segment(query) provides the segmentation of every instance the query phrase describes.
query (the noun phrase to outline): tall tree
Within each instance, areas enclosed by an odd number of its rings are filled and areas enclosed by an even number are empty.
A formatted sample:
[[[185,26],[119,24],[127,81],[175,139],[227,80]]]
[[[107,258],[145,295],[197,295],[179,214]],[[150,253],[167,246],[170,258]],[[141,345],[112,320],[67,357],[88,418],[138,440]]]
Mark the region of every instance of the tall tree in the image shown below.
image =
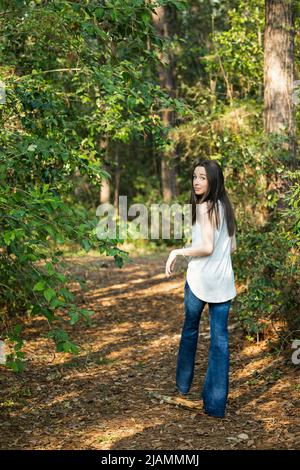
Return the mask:
[[[282,133],[286,131],[289,138],[288,148],[291,157],[290,164],[294,167],[296,160],[296,148],[295,129],[293,115],[293,104],[292,97],[293,93],[294,71],[294,33],[293,10],[293,0],[265,0],[265,24],[264,47],[264,125],[266,133]]]
[[[119,145],[116,144],[114,149],[115,155],[115,172],[114,197],[114,206],[117,211],[118,211],[119,207],[118,206],[119,202],[120,184],[121,173],[120,158],[120,149]]]
[[[110,194],[111,190],[110,186],[110,182],[108,179],[104,178],[103,178],[101,183],[100,194],[100,203],[102,204],[111,202],[110,201]]]
[[[100,189],[100,204],[109,203],[110,203],[111,187],[111,178],[105,177],[104,176],[101,180]],[[99,141],[99,146],[102,150],[105,156],[105,158],[102,165],[103,170],[110,174],[110,171],[108,159],[108,140],[109,139],[101,137]]]

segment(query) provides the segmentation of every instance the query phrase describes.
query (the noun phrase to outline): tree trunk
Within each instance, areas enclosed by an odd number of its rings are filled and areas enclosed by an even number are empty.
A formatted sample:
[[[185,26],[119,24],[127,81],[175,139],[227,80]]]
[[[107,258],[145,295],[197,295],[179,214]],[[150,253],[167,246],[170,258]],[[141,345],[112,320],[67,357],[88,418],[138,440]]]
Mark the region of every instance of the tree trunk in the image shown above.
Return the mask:
[[[282,149],[289,154],[287,165],[290,169],[296,168],[296,135],[293,111],[294,54],[294,35],[293,4],[292,0],[265,0],[265,7],[264,59],[264,129],[267,134],[275,134],[286,136],[287,140],[283,145]],[[271,175],[267,175],[266,182],[266,190],[275,189],[279,197],[277,207],[282,210],[285,206],[284,197],[291,184],[287,179],[283,179],[277,174],[271,179]],[[265,208],[267,218],[269,211]]]
[[[289,139],[288,148],[290,155],[290,164],[293,168],[296,160],[296,148],[295,129],[293,115],[293,103],[292,98],[293,92],[294,70],[294,31],[292,5],[292,0],[266,0],[265,5],[265,22],[264,47],[264,127],[266,133],[275,133],[282,134],[286,132]]]
[[[108,203],[110,202],[111,182],[111,180],[107,179],[102,179],[100,189],[100,202],[101,204]],[[106,138],[102,138],[99,143],[99,146],[101,150],[105,153],[105,159],[103,163],[103,169],[109,173],[110,173],[110,170],[107,163],[108,159],[107,160],[108,150],[108,139]]]
[[[169,202],[177,195],[176,174],[177,173],[176,166],[176,149],[174,149],[168,153],[164,152],[161,157],[161,167],[162,181],[163,199],[165,203]],[[160,60],[163,64],[158,67],[159,80],[161,88],[167,92],[171,98],[175,96],[175,82],[173,68],[173,57],[169,52],[160,54]],[[171,35],[170,9],[165,6],[158,6],[152,16],[154,25],[156,29],[158,36],[163,39],[168,39]],[[162,112],[162,121],[165,127],[170,129],[174,127],[175,117],[174,111],[170,109],[164,109]]]
[[[117,213],[119,213],[119,198],[120,182],[120,178],[121,174],[119,158],[119,147],[117,144],[115,147],[115,179],[114,198],[114,206],[116,210]]]
[[[102,204],[111,202],[110,201],[110,182],[108,179],[104,179],[101,181],[100,198],[100,203]],[[108,172],[107,168],[104,165],[104,170]]]

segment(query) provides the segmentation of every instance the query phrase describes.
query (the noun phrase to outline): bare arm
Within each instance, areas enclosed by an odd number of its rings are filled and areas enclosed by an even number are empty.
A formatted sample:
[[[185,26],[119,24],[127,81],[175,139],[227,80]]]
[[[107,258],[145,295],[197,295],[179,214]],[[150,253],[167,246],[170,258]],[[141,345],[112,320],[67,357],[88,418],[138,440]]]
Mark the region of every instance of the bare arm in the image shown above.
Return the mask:
[[[176,255],[191,256],[199,257],[204,256],[208,256],[212,254],[214,246],[214,234],[213,227],[208,215],[207,209],[207,205],[203,203],[203,209],[201,208],[200,215],[201,235],[202,233],[201,242],[198,247],[175,249],[174,252]]]
[[[188,248],[184,248],[172,250],[170,254],[166,263],[166,276],[169,277],[174,269],[175,264],[177,255],[190,256],[200,257],[203,256],[208,256],[212,254],[214,246],[214,234],[213,227],[209,218],[207,211],[207,204],[203,203],[199,209],[200,214],[201,236],[201,242],[199,246]]]
[[[231,242],[230,253],[233,253],[236,249],[237,248],[236,243],[236,235],[234,231],[234,235],[231,238]]]

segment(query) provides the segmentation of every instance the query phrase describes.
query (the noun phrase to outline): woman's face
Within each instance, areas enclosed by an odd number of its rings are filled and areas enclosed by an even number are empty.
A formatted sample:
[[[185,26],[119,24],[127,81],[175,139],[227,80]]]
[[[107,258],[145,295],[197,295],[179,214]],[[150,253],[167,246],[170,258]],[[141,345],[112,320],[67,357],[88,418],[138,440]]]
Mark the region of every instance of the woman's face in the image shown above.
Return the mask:
[[[203,194],[207,191],[208,187],[208,182],[206,174],[205,168],[201,166],[199,166],[195,168],[193,175],[193,187],[196,195],[200,195],[199,196]]]

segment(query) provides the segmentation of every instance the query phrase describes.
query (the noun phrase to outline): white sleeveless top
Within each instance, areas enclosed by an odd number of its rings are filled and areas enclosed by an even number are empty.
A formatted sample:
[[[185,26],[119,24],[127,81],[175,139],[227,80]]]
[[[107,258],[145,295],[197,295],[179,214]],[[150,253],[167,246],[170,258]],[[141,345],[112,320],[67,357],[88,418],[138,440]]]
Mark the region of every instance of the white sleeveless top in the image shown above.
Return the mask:
[[[203,301],[215,303],[224,302],[233,298],[237,295],[235,284],[234,274],[231,261],[231,237],[229,236],[223,206],[220,200],[218,200],[220,219],[219,229],[214,228],[214,247],[212,255],[201,257],[192,257],[188,264],[186,279],[192,292]],[[201,227],[197,221],[192,227],[192,247],[196,247],[201,241]]]

